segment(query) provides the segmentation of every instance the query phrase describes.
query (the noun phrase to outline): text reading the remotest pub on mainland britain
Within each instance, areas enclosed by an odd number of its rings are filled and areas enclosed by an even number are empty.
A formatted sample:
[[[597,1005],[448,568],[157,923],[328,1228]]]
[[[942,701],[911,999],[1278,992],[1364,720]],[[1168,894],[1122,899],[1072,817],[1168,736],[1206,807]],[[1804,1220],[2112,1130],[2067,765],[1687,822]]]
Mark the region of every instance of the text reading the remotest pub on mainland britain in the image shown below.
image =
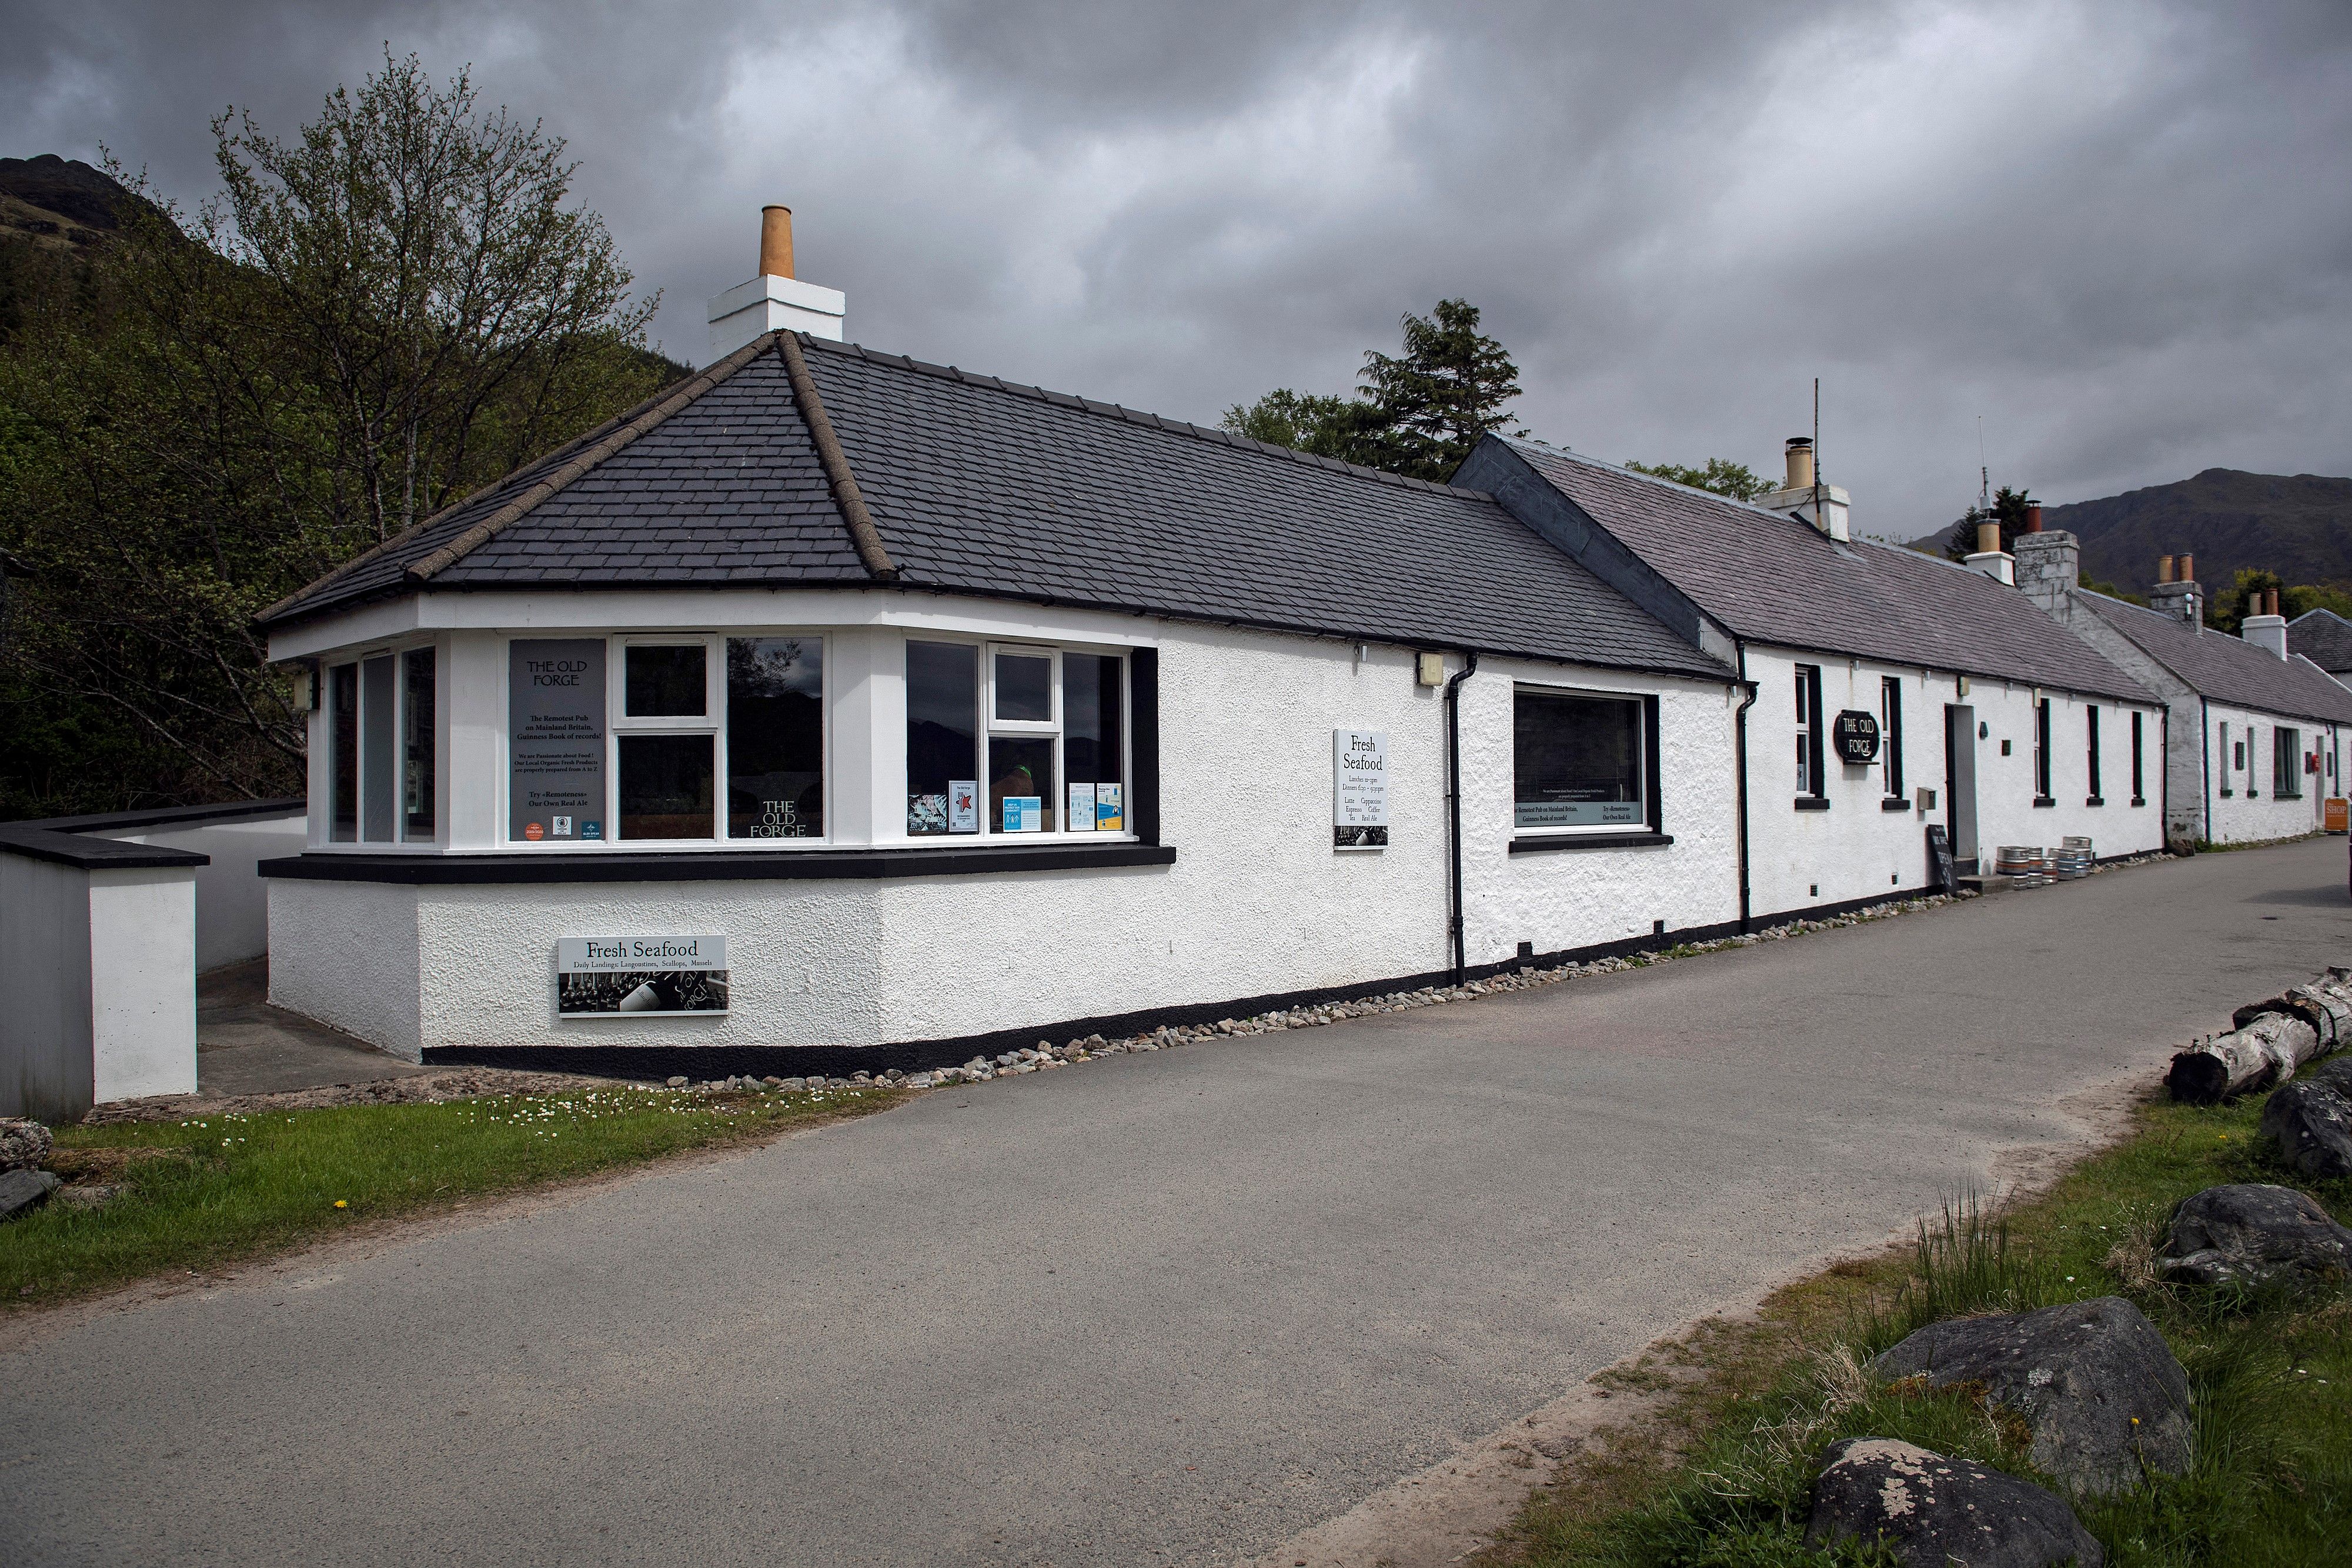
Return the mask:
[[[600,640],[517,640],[509,645],[509,840],[530,842],[593,842],[604,840],[605,644]]]

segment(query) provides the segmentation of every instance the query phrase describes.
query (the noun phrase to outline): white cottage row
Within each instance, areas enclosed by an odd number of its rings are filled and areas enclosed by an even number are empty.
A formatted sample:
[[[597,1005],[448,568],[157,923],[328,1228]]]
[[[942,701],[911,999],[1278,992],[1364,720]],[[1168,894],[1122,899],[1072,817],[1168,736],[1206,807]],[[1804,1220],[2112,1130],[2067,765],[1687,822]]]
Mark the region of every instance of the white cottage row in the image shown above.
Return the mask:
[[[406,1056],[710,1074],[921,1065],[1067,1033],[1196,1019],[1727,933],[1930,888],[1930,829],[1947,834],[1963,873],[1982,846],[2089,834],[2108,857],[2162,844],[2165,703],[2008,582],[1848,537],[1844,497],[1793,468],[1788,491],[1748,507],[1528,442],[1489,438],[1450,486],[1430,485],[829,340],[840,329],[779,278],[715,303],[719,358],[680,387],[332,574],[265,615],[273,655],[304,672],[313,700],[308,847],[268,864],[272,998]]]

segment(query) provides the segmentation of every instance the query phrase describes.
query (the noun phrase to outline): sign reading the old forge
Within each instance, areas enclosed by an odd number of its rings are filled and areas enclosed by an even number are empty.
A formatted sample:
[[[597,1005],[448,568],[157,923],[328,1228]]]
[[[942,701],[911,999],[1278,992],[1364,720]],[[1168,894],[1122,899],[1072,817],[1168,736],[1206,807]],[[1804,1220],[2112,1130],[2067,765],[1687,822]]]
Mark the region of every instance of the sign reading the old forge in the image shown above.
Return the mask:
[[[557,1009],[559,1016],[712,1014],[729,1010],[729,977],[725,936],[707,935],[691,936],[562,938],[557,943]]]

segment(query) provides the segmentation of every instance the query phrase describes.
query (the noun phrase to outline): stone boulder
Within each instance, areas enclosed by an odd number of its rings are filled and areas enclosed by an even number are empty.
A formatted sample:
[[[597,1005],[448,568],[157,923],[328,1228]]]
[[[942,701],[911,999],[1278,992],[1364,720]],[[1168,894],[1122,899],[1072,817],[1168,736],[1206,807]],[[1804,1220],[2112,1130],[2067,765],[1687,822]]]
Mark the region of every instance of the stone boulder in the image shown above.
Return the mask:
[[[2325,1082],[2306,1078],[2288,1082],[2272,1093],[2261,1118],[2260,1132],[2275,1142],[2287,1163],[2304,1175],[2319,1180],[2352,1176],[2352,1102]]]
[[[2345,1051],[2327,1057],[2298,1075],[2298,1081],[2324,1085],[2348,1099],[2352,1099],[2352,1051]]]
[[[2021,1313],[1952,1320],[1928,1324],[1875,1359],[1872,1371],[1885,1381],[1923,1376],[1932,1388],[1976,1384],[1990,1400],[2018,1413],[2032,1432],[2030,1456],[2034,1466],[2080,1492],[2107,1495],[2137,1488],[2145,1468],[2175,1475],[2187,1470],[2191,1452],[2190,1395],[2185,1373],[2155,1327],[2137,1309],[2120,1298],[2105,1297]]]
[[[1851,1540],[1884,1544],[1903,1564],[1941,1568],[1955,1563],[1972,1568],[2052,1568],[2073,1562],[2080,1568],[2103,1568],[2104,1551],[2065,1502],[2044,1489],[1968,1460],[1947,1458],[1891,1438],[1860,1437],[1839,1442],[1823,1452],[1813,1490],[1805,1544],[1817,1549]]]
[[[46,1162],[55,1145],[49,1128],[36,1120],[0,1116],[0,1171],[37,1168]]]
[[[18,1169],[0,1173],[0,1222],[4,1222],[38,1205],[62,1185],[60,1178],[51,1172]]]
[[[2203,1285],[2295,1281],[2352,1274],[2352,1231],[2336,1221],[2314,1198],[2293,1189],[2262,1183],[2210,1187],[2185,1200],[2177,1210],[2157,1265],[2166,1278]]]

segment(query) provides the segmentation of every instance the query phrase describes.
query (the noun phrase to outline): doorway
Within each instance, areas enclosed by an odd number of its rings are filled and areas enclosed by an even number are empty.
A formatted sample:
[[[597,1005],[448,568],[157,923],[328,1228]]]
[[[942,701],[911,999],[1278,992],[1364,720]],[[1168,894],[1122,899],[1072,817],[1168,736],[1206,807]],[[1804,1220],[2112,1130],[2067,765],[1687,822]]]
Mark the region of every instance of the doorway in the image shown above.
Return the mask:
[[[1977,721],[1971,705],[1946,705],[1945,713],[1947,822],[1957,873],[1970,876],[1979,874],[1979,844],[1978,837],[1976,773]]]

